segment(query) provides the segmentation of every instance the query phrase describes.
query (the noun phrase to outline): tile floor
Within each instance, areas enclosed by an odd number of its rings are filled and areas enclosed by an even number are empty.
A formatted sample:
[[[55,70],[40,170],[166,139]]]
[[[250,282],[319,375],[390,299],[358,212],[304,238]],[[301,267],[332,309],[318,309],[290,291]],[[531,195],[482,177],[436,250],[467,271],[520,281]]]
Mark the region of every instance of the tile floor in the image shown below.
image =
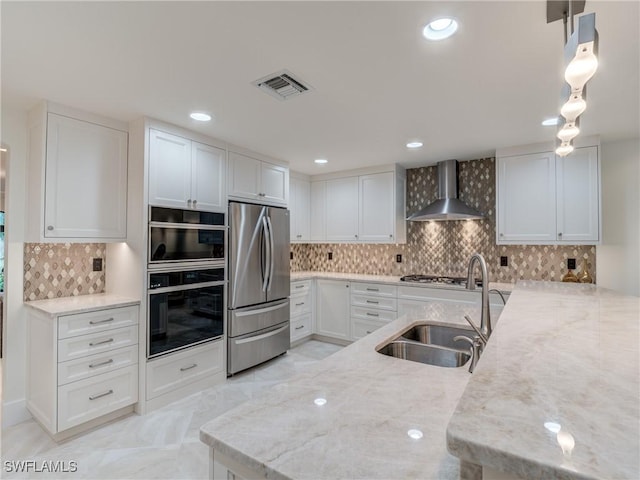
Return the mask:
[[[132,415],[76,438],[57,444],[33,420],[5,429],[2,433],[2,463],[0,473],[1,478],[36,478],[183,479],[208,478],[208,449],[199,439],[199,427],[213,418],[242,403],[261,394],[265,390],[301,371],[310,365],[340,350],[340,346],[311,340],[291,349],[287,354],[258,367],[230,378],[225,383],[193,395],[144,416]],[[78,470],[74,473],[17,473],[9,472],[5,461],[34,460],[40,465],[47,461],[76,461]]]

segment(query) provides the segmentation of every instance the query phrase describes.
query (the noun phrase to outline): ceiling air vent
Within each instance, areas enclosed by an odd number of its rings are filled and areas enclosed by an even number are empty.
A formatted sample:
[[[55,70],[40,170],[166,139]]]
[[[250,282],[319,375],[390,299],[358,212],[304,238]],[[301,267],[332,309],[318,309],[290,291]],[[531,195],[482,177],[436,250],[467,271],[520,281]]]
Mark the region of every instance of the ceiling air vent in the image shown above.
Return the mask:
[[[252,83],[269,94],[281,100],[286,100],[310,91],[311,87],[295,77],[292,73],[287,70],[282,70],[282,71],[266,76],[257,80]]]

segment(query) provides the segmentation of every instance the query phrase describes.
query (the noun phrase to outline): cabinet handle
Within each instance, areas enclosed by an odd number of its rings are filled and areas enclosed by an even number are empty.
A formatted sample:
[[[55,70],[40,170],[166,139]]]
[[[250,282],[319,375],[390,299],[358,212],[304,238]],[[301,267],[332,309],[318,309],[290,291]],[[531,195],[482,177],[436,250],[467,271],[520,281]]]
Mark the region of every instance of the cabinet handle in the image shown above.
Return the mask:
[[[304,285],[296,285],[295,288],[298,289],[303,288],[306,286]]]
[[[101,320],[92,320],[88,323],[91,325],[95,325],[109,322],[114,321],[114,318],[112,317],[109,318]]]
[[[393,234],[391,234],[390,233],[389,238],[393,238]]]
[[[102,362],[94,364],[91,364],[90,363],[89,368],[94,368],[110,364],[114,362],[113,359],[109,359],[109,360]]]
[[[50,225],[48,227],[47,225],[47,230],[50,231],[54,230],[54,226]]]
[[[502,233],[499,234],[500,237],[504,237],[504,234]]]
[[[358,235],[356,234],[353,236],[356,238],[358,238]]]
[[[558,234],[559,239],[560,238],[562,237],[562,233],[560,231]]]
[[[195,209],[197,202],[197,200],[193,200],[192,204]]]
[[[115,339],[111,338],[110,339],[98,342],[93,342],[89,343],[89,346],[94,347],[92,346],[96,346],[113,342],[114,340]]]
[[[300,302],[302,303],[296,303],[295,306],[300,306],[304,305],[304,302]]]
[[[297,238],[301,238],[302,236],[303,235],[300,234],[296,235]]]
[[[301,325],[297,327],[295,327],[295,330],[299,330],[305,327],[303,326],[305,325]]]
[[[367,312],[366,315],[368,316],[375,317],[379,317],[379,314],[375,313],[371,313]]]
[[[377,292],[380,290],[377,288],[366,288],[367,291]]]
[[[366,300],[366,303],[369,304],[379,304],[379,302],[378,301]]]
[[[188,199],[187,201],[187,205],[190,207],[191,205],[191,201],[192,203],[191,199]]]
[[[267,194],[260,192],[262,193],[258,193],[258,196],[263,197],[267,196],[265,195]]]
[[[194,368],[198,366],[196,365],[198,364],[194,363],[192,365],[185,367],[180,368],[180,371],[183,372]]]
[[[89,396],[89,400],[95,400],[106,396],[114,393],[115,392],[111,389],[106,392],[99,394],[91,396]]]
[[[366,334],[370,334],[373,332],[371,331],[366,331]]]

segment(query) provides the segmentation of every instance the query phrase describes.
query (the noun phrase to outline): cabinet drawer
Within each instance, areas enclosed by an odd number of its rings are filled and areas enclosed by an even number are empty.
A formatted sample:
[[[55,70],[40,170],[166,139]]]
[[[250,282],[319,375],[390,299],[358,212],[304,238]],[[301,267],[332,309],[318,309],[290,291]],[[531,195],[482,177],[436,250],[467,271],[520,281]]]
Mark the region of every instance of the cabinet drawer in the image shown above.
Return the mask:
[[[374,295],[376,296],[391,297],[395,298],[397,294],[397,287],[392,285],[388,285],[375,283],[352,282],[351,285],[352,290],[352,294]]]
[[[353,340],[359,339],[369,334],[387,324],[387,322],[374,320],[370,320],[358,318],[351,318],[352,326],[352,336]]]
[[[77,337],[66,338],[58,341],[58,361],[61,362],[87,356],[133,345],[137,345],[138,337],[138,325],[128,327],[120,328]]]
[[[398,316],[396,312],[388,310],[381,310],[373,308],[369,308],[356,306],[351,306],[351,317],[371,320],[375,321],[379,321],[388,322],[395,320]]]
[[[147,363],[146,370],[147,379],[146,394],[147,400],[151,399],[185,385],[220,372],[224,370],[223,341],[216,341],[202,346],[194,347],[190,349],[156,359]]]
[[[138,388],[137,375],[137,365],[127,367],[68,384],[58,388],[58,431],[62,431],[118,409],[135,403],[137,399]]]
[[[133,325],[138,323],[138,306],[125,307],[108,309],[83,313],[61,316],[58,319],[58,338],[62,339],[87,334]]]
[[[385,310],[396,311],[397,307],[397,302],[396,298],[382,297],[371,296],[365,295],[355,295],[351,294],[351,306],[361,306],[369,308],[381,309]]]
[[[311,314],[306,314],[291,320],[290,327],[290,331],[291,341],[297,340],[311,334],[312,332]]]
[[[306,280],[302,281],[299,281],[291,282],[291,295],[303,294],[307,294],[310,290],[311,280]]]
[[[64,385],[69,383],[87,378],[138,363],[138,350],[137,346],[131,346],[76,359],[64,362],[58,364],[58,385]]]
[[[311,312],[311,292],[309,292],[305,295],[296,295],[291,297],[290,302],[290,316],[294,317],[298,315]]]

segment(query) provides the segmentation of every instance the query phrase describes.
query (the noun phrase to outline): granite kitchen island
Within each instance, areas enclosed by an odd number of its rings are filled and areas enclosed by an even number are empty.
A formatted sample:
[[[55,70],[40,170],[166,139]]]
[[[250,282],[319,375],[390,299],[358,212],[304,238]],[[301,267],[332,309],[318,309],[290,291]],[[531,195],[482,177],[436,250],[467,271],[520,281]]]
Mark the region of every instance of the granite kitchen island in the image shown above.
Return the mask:
[[[463,314],[469,314],[478,323],[479,308],[433,303],[415,315],[402,317],[340,351],[287,382],[202,426],[200,439],[211,447],[212,457],[240,476],[267,478],[400,478],[459,479],[461,459],[465,478],[480,477],[483,465],[487,479],[496,473],[527,478],[639,478],[640,427],[639,330],[640,300],[589,285],[570,285],[553,282],[522,282],[517,285],[475,371],[470,375],[466,368],[441,368],[377,354],[375,349],[414,323],[425,321],[464,325]]]

